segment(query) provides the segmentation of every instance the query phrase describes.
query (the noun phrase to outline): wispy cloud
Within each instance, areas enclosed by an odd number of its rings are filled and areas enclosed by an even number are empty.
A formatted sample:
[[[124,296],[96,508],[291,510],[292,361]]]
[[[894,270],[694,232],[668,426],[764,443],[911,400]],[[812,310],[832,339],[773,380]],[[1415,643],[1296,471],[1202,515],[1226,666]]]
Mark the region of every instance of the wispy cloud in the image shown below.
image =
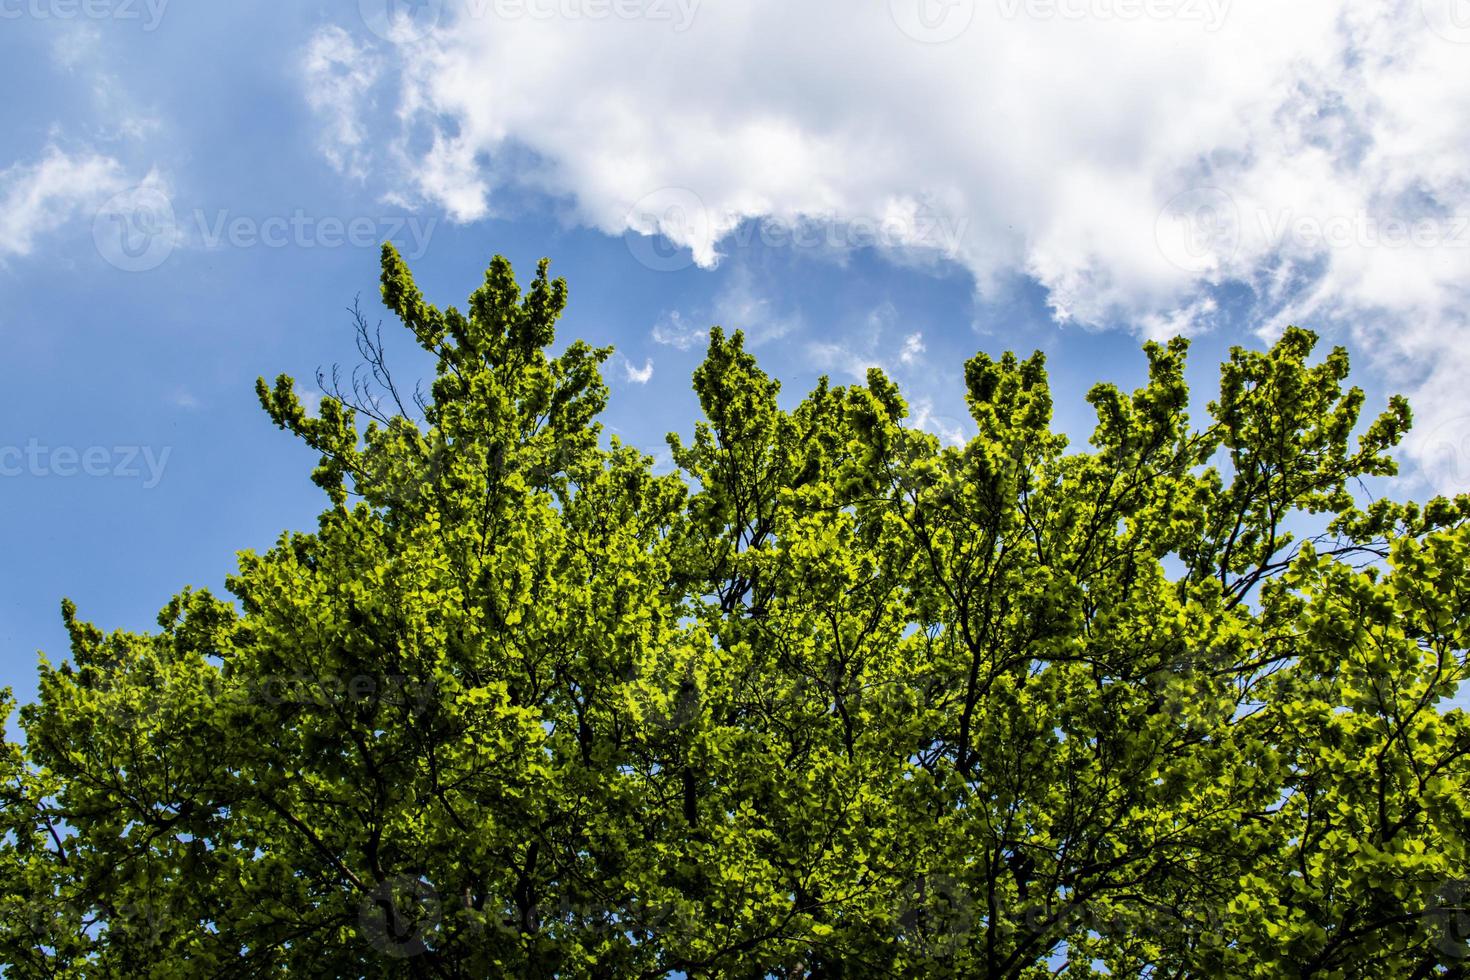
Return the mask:
[[[927,348],[923,341],[922,332],[915,332],[905,337],[898,355],[900,363],[910,366],[918,364]]]
[[[95,23],[73,23],[59,29],[52,42],[51,48],[52,58],[56,65],[66,71],[73,71],[80,67],[93,64],[97,61],[101,37],[101,31]]]
[[[800,312],[783,307],[778,300],[764,293],[753,273],[743,265],[725,271],[723,283],[707,304],[701,305],[695,313],[666,311],[650,331],[650,337],[657,343],[683,351],[697,348],[705,342],[711,326],[719,326],[729,333],[739,330],[745,334],[747,346],[753,348],[800,333],[804,327]]]
[[[918,366],[926,349],[921,331],[911,331],[896,341],[893,335],[899,315],[891,303],[886,302],[871,310],[857,323],[840,330],[837,338],[811,341],[806,347],[808,357],[815,369],[840,373],[858,381],[865,380],[868,369],[876,367],[892,375],[898,368],[911,369]]]
[[[683,351],[689,350],[701,342],[707,335],[707,331],[688,323],[679,311],[667,311],[654,326],[650,333],[651,338],[657,343]]]
[[[370,159],[363,149],[368,139],[364,118],[371,101],[371,90],[379,78],[382,65],[380,57],[366,45],[359,45],[343,28],[332,26],[321,30],[313,36],[303,59],[306,99],[323,123],[319,144],[324,155],[338,172],[359,179],[366,177]]]
[[[910,406],[910,421],[913,427],[929,432],[939,437],[942,443],[953,446],[963,446],[967,440],[967,423],[954,416],[936,412],[932,398],[926,396],[916,399]]]
[[[748,346],[754,347],[799,332],[804,325],[799,312],[780,308],[776,300],[761,290],[754,275],[747,266],[737,266],[730,271],[713,300],[712,321],[730,331],[741,330],[746,334]]]
[[[80,213],[87,212],[130,184],[121,164],[112,157],[89,151],[69,153],[52,144],[36,162],[15,164],[0,173],[0,257],[30,255],[37,237],[54,231]]]

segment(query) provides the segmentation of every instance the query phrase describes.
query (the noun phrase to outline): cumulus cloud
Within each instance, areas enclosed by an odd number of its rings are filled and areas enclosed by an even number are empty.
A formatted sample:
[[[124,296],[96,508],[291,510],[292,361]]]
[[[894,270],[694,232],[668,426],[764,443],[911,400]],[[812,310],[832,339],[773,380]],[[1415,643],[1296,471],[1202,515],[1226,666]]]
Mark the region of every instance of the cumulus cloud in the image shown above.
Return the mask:
[[[621,360],[625,378],[628,382],[641,385],[647,384],[653,377],[653,358],[646,358],[642,367],[635,366],[625,355]]]
[[[1092,0],[957,0],[918,16],[917,0],[861,6],[770,1],[678,7],[663,2],[601,7],[465,0],[447,5],[436,29],[374,50],[391,61],[398,104],[394,131],[383,134],[385,176],[461,221],[483,217],[501,188],[535,191],[565,202],[571,219],[611,234],[660,232],[704,267],[719,264],[723,242],[758,218],[796,229],[816,218],[849,245],[872,244],[899,258],[930,252],[962,264],[985,294],[1021,271],[1043,285],[1056,319],[1152,336],[1212,328],[1221,289],[1243,287],[1265,335],[1292,320],[1352,337],[1388,380],[1410,390],[1429,429],[1470,413],[1460,380],[1470,368],[1470,184],[1462,153],[1470,123],[1469,31],[1441,8],[1456,0],[1300,5],[1261,0],[1169,0],[1131,5]],[[1468,486],[1418,445],[1413,450],[1438,487]],[[359,130],[333,123],[340,156],[367,151]],[[780,320],[746,296],[751,320]],[[321,107],[328,120],[352,99],[336,98]],[[342,45],[328,27],[313,44]]]
[[[1164,311],[1144,311],[1139,318],[1139,332],[1148,339],[1162,341],[1175,336],[1194,336],[1212,327],[1220,306],[1213,296],[1204,295],[1176,309]]]
[[[88,151],[71,154],[51,144],[37,161],[17,163],[0,172],[0,258],[29,255],[37,238],[58,228],[78,214],[94,209],[105,200],[130,184],[121,165],[115,158]]]

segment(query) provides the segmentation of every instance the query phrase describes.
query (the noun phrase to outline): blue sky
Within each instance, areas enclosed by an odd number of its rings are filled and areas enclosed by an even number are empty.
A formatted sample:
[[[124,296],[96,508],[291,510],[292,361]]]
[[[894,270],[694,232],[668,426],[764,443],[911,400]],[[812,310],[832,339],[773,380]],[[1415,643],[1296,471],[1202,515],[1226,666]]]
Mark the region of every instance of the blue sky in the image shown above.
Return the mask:
[[[433,301],[461,304],[494,253],[507,254],[525,277],[544,254],[572,288],[560,337],[617,345],[607,426],[652,453],[694,419],[689,377],[711,323],[747,330],[761,359],[795,397],[824,372],[845,383],[878,363],[903,383],[918,423],[942,435],[964,434],[959,365],[977,350],[1047,350],[1063,429],[1086,438],[1085,390],[1094,380],[1139,381],[1142,339],[1182,331],[1195,337],[1194,375],[1203,397],[1229,344],[1263,342],[1290,321],[1348,345],[1374,407],[1392,390],[1409,393],[1425,422],[1398,493],[1417,496],[1470,485],[1469,327],[1470,188],[1462,157],[1470,120],[1470,12],[1461,0],[1366,6],[1256,4],[1223,0],[901,0],[870,4],[707,4],[692,0],[397,0],[257,6],[166,0],[0,0],[0,285],[0,466],[6,558],[0,582],[0,684],[32,696],[36,651],[65,654],[58,604],[67,595],[101,627],[147,628],[168,597],[186,584],[220,589],[239,549],[268,547],[282,530],[311,528],[324,500],[307,478],[314,458],[267,420],[252,394],[256,376],[290,372],[310,391],[316,368],[355,359],[347,305],[376,308],[376,242],[393,237]],[[400,375],[412,380],[428,368],[395,340]]]

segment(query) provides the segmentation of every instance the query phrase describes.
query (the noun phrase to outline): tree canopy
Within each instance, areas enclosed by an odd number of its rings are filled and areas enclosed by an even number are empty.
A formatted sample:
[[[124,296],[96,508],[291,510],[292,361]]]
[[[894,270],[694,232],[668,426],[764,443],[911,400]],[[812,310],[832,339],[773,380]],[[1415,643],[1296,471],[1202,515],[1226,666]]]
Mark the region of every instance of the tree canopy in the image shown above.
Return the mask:
[[[0,956],[8,976],[800,977],[1467,976],[1470,729],[1444,702],[1464,677],[1470,630],[1470,495],[1415,504],[1366,499],[1362,478],[1389,478],[1411,412],[1397,397],[1369,421],[1341,348],[1319,355],[1314,334],[1290,327],[1269,350],[1232,349],[1205,419],[1189,419],[1185,340],[1146,344],[1148,383],[1132,393],[1101,383],[1087,394],[1098,421],[1086,448],[1055,433],[1044,358],[977,354],[964,365],[965,397],[978,434],[956,447],[910,425],[900,389],[877,369],[859,386],[818,385],[789,411],[739,334],[714,329],[693,381],[704,416],[684,438],[670,435],[674,472],[601,432],[606,348],[552,345],[568,290],[543,261],[525,290],[498,256],[463,311],[429,304],[392,246],[383,246],[382,300],[437,365],[430,392],[406,407],[370,335],[360,334],[385,397],[328,396],[309,414],[287,375],[256,387],[266,413],[321,456],[312,478],[330,498],[314,533],[286,533],[265,553],[242,552],[226,598],[186,589],[163,608],[157,633],[103,632],[63,602],[71,656],[41,663],[38,701],[18,709],[23,738],[0,746]]]

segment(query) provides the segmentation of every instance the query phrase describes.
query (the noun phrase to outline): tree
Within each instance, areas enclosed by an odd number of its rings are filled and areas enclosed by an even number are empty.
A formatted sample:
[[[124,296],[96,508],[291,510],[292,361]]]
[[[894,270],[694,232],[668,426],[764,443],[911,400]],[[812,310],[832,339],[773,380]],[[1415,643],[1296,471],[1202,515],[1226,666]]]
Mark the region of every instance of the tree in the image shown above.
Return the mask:
[[[1465,675],[1470,589],[1470,498],[1359,503],[1361,477],[1389,477],[1411,413],[1400,398],[1366,426],[1342,349],[1314,363],[1315,335],[1291,327],[1268,352],[1233,349],[1203,426],[1189,422],[1184,340],[1148,344],[1149,382],[1132,394],[1098,384],[1091,448],[1073,452],[1052,427],[1043,357],[973,357],[963,373],[977,436],[956,448],[908,425],[900,390],[876,369],[862,386],[819,385],[789,412],[738,334],[715,330],[693,381],[704,413],[688,442],[670,436],[677,473],[654,475],[650,458],[600,433],[605,350],[578,343],[548,354],[567,290],[542,264],[525,294],[499,257],[463,311],[427,304],[395,250],[383,247],[382,299],[437,364],[431,392],[408,410],[360,316],[359,337],[384,397],[329,395],[308,415],[287,376],[257,387],[268,416],[321,455],[313,477],[331,499],[314,534],[287,533],[266,554],[241,553],[228,600],[186,589],[163,609],[156,634],[103,633],[63,603],[72,656],[40,667],[40,699],[19,709],[25,742],[3,746],[0,950],[8,975],[794,976],[1466,976],[1469,744],[1465,713],[1442,705]]]

